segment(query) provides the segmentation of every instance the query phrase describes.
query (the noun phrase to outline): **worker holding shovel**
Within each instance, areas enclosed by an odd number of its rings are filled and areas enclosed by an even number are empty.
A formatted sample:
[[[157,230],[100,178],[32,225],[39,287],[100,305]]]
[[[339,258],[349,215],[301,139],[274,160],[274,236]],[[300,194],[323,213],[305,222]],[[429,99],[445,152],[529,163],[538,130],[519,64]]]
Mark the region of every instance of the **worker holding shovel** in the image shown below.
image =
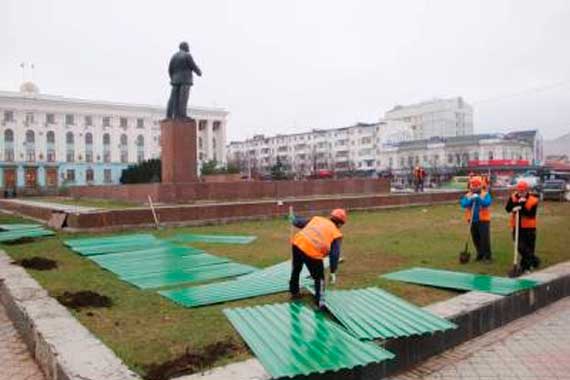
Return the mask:
[[[336,279],[336,271],[340,255],[340,248],[343,234],[339,230],[346,223],[347,219],[346,211],[342,209],[334,209],[328,218],[316,216],[309,219],[290,215],[290,223],[301,230],[294,235],[292,239],[292,269],[290,283],[290,293],[293,298],[299,297],[300,291],[300,274],[304,265],[306,265],[315,284],[315,297],[317,304],[321,309],[325,307],[324,295],[325,291],[324,276],[324,265],[323,260],[329,255],[330,267],[330,279],[333,284]]]
[[[480,176],[475,176],[471,178],[469,185],[469,190],[462,198],[460,202],[462,208],[465,209],[465,217],[470,226],[470,234],[477,252],[476,261],[490,262],[492,258],[490,239],[490,229],[491,213],[489,208],[492,202],[491,195],[482,188],[483,182]]]
[[[505,210],[511,214],[510,225],[513,230],[513,236],[520,259],[517,272],[520,274],[539,267],[540,263],[540,259],[535,255],[536,227],[536,220],[539,198],[529,193],[529,184],[525,181],[521,180],[516,184],[516,189],[509,198]],[[518,225],[518,234],[516,229]]]

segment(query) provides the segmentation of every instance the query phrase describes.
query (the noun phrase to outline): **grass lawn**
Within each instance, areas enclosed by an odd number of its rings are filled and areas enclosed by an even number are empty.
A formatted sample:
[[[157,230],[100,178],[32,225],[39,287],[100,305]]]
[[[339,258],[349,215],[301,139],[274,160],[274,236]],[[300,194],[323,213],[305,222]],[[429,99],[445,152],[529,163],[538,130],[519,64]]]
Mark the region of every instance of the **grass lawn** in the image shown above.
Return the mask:
[[[75,206],[90,207],[106,209],[120,209],[136,207],[141,207],[142,205],[138,203],[124,201],[103,199],[83,198],[79,199],[75,199],[71,197],[53,196],[43,196],[45,197],[40,197],[28,198],[31,200],[43,201],[65,205]]]
[[[185,309],[150,291],[141,291],[119,280],[115,276],[65,248],[60,241],[70,235],[60,234],[55,238],[42,239],[28,244],[2,246],[14,258],[40,256],[57,260],[60,266],[56,271],[29,271],[53,296],[67,291],[92,290],[111,297],[115,304],[112,308],[72,311],[77,318],[108,345],[133,369],[143,375],[149,364],[167,361],[184,353],[187,349],[199,350],[212,343],[231,339],[239,344],[240,349],[218,360],[216,365],[247,358],[251,354],[221,312],[222,308],[287,301],[289,295],[283,294],[194,309]],[[352,213],[344,230],[343,256],[347,259],[340,265],[337,288],[379,286],[418,305],[424,305],[451,297],[457,293],[380,279],[379,274],[415,266],[467,271],[499,275],[505,275],[512,263],[512,247],[507,226],[508,220],[501,204],[496,204],[492,224],[492,245],[495,262],[491,264],[472,263],[462,266],[457,263],[458,252],[463,249],[467,228],[458,205],[446,205]],[[162,236],[183,232],[208,233],[253,234],[258,236],[258,240],[250,245],[197,245],[214,254],[227,256],[239,262],[264,267],[288,259],[290,252],[288,244],[289,226],[283,218],[273,220],[188,228],[168,228],[157,233]],[[546,266],[570,259],[570,203],[544,203],[540,209],[537,251]],[[16,221],[12,216],[0,216],[0,223]]]

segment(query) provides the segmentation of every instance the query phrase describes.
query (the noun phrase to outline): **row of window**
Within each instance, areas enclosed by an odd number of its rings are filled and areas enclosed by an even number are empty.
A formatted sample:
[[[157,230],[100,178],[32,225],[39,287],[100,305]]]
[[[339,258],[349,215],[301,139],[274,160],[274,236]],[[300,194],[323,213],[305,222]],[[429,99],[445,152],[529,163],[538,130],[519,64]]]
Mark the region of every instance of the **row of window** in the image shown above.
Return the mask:
[[[25,137],[25,161],[32,162],[36,161],[35,142],[35,133],[31,130],[27,130]],[[4,130],[4,160],[11,162],[15,160],[13,144],[14,140],[14,132],[10,129]],[[47,151],[46,154],[46,161],[51,162],[56,162],[55,147],[55,133],[49,130],[46,134]],[[74,149],[75,137],[72,132],[66,133],[66,162],[75,162],[75,147]],[[111,161],[111,135],[106,132],[103,136],[103,162],[108,163]],[[120,159],[121,163],[128,163],[128,137],[125,133],[120,136]],[[85,133],[85,143],[86,147],[85,158],[85,162],[93,162],[93,135],[90,133]],[[137,154],[137,162],[144,160],[144,136],[140,135],[136,138]]]
[[[94,170],[88,167],[85,172],[85,182],[88,184],[93,183],[95,179]],[[76,182],[76,174],[74,169],[67,169],[65,174],[64,181],[71,182]],[[103,182],[107,184],[112,183],[112,173],[111,169],[103,169]]]
[[[78,118],[73,114],[64,114],[64,124],[71,126],[76,125]],[[12,111],[4,111],[3,116],[3,122],[15,122],[14,112]],[[56,115],[53,113],[47,113],[44,120],[46,125],[56,124]],[[30,112],[25,114],[25,120],[26,124],[33,124],[36,122],[34,113]],[[83,124],[86,126],[93,126],[93,116],[89,115],[85,115],[83,118]],[[123,117],[119,117],[119,126],[126,129],[129,125],[129,118]],[[104,116],[102,119],[102,127],[111,127],[111,116]],[[137,128],[144,128],[145,122],[143,118],[136,118],[135,123]]]

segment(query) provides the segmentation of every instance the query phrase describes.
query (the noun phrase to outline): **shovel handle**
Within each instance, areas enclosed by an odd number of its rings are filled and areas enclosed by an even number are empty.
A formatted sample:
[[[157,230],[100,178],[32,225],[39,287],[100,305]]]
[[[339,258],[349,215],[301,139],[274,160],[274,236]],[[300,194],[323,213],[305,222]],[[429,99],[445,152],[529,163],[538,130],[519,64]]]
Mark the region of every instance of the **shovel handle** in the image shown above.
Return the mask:
[[[514,213],[515,220],[514,243],[514,256],[513,265],[517,265],[518,263],[518,253],[519,233],[519,210]]]

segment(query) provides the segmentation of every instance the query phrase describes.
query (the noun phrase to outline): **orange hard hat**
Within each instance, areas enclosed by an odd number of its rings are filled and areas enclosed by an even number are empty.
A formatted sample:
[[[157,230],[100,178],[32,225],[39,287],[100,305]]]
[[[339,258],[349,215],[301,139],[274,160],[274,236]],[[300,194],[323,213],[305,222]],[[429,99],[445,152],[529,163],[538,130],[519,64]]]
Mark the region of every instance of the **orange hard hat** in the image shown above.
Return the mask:
[[[481,177],[476,176],[472,178],[471,178],[469,183],[471,188],[477,188],[482,186],[482,181]]]
[[[525,180],[521,180],[517,183],[516,187],[517,191],[521,192],[525,192],[528,191],[529,187],[529,186],[528,182],[524,181]]]
[[[343,224],[345,224],[347,220],[347,214],[345,210],[343,209],[333,209],[330,215],[331,217],[332,218]]]

